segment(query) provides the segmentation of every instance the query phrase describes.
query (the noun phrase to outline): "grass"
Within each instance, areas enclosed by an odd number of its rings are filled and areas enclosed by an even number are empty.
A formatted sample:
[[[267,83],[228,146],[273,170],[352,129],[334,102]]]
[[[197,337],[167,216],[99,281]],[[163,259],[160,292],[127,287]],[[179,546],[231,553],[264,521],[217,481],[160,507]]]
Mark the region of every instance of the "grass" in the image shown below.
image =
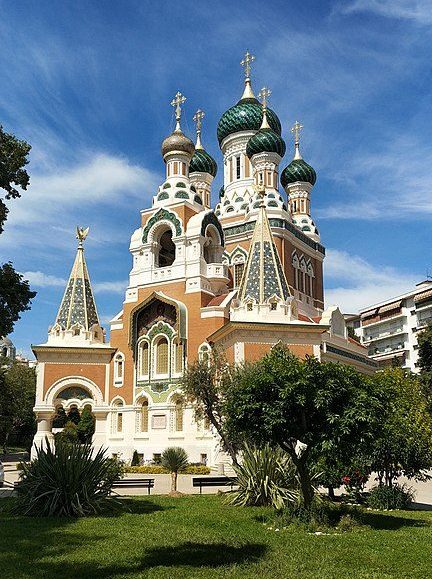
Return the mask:
[[[97,517],[77,520],[11,517],[5,508],[0,516],[0,578],[5,579],[48,579],[61,577],[65,579],[151,578],[164,579],[213,578],[238,579],[258,577],[262,579],[335,579],[353,577],[357,579],[423,578],[432,576],[432,512],[409,511],[388,513],[366,512],[364,522],[370,527],[360,532],[317,536],[295,528],[277,531],[268,529],[271,512],[264,508],[247,508],[227,506],[219,496],[186,496],[179,499],[160,497],[126,499],[129,511],[117,516]],[[0,507],[9,504],[4,498]]]

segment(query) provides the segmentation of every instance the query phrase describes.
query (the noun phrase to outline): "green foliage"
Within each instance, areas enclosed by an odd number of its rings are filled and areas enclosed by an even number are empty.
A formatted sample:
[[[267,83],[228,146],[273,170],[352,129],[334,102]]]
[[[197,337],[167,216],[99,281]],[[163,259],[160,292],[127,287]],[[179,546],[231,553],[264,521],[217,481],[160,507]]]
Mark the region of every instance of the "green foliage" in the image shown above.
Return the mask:
[[[131,464],[132,467],[141,465],[140,464],[140,461],[138,453],[136,450],[134,450],[132,459]]]
[[[372,489],[368,498],[367,503],[369,507],[379,510],[408,509],[414,499],[414,494],[413,490],[405,485],[401,486],[396,484],[390,487],[383,485],[378,485]]]
[[[228,453],[233,463],[237,464],[237,455],[241,440],[235,438],[235,432],[229,433],[226,427],[226,411],[225,404],[226,394],[231,388],[236,379],[237,370],[234,366],[230,366],[222,355],[214,350],[201,360],[198,360],[188,366],[183,376],[182,387],[186,397],[189,401],[194,403],[196,421],[201,421],[207,418],[210,423],[216,430],[220,438],[223,450]]]
[[[125,467],[125,472],[129,473],[152,474],[168,474],[170,471],[164,467],[159,465],[147,465],[143,466],[135,466]],[[204,465],[188,465],[178,473],[192,475],[206,475],[210,474],[211,470],[210,468]]]
[[[312,468],[323,454],[337,454],[346,461],[356,448],[359,440],[367,441],[372,435],[372,426],[377,417],[376,409],[378,404],[368,381],[351,367],[332,363],[320,363],[317,359],[310,357],[300,361],[283,346],[276,346],[261,360],[240,370],[225,394],[224,408],[227,416],[227,429],[232,435],[255,441],[258,445],[268,442],[273,445],[278,445],[289,454],[297,472],[305,508],[309,508],[314,495],[311,477]]]
[[[20,197],[21,193],[15,186],[25,190],[27,189],[29,182],[29,176],[24,168],[28,161],[27,156],[31,149],[30,145],[24,141],[18,139],[12,134],[6,133],[0,124],[0,188],[6,192],[5,199],[12,199]],[[0,233],[2,233],[4,224],[7,218],[8,210],[3,200],[0,200]],[[0,335],[7,335],[2,333],[0,329]]]
[[[36,424],[33,411],[36,387],[36,376],[34,368],[29,368],[28,366],[15,362],[9,367],[4,367],[0,369],[0,440],[3,446],[4,452],[7,452],[8,440],[11,434],[24,434],[30,438],[34,435],[36,428]]]
[[[428,398],[430,412],[432,409],[432,324],[429,324],[426,329],[425,329],[418,334],[418,364],[420,369],[421,381],[424,393]]]
[[[258,448],[246,444],[242,453],[242,463],[234,466],[237,477],[238,489],[229,494],[230,504],[244,506],[271,506],[279,511],[289,502],[298,502],[299,494],[297,489],[298,485],[295,476],[295,470],[291,460],[288,455],[278,448],[274,449],[267,445]]]
[[[432,467],[432,420],[428,410],[428,402],[424,395],[418,378],[411,374],[406,374],[402,369],[390,368],[382,372],[377,373],[373,378],[375,389],[382,401],[379,421],[377,423],[369,455],[372,470],[377,472],[379,481],[391,487],[394,480],[403,475],[410,479],[421,480],[427,480],[428,476],[426,471]]]
[[[79,442],[79,438],[77,426],[74,422],[68,421],[62,431],[55,434],[55,442],[57,445],[62,444],[70,445],[72,444],[76,444]]]
[[[162,466],[170,472],[178,472],[184,470],[188,465],[188,457],[186,452],[183,448],[179,447],[170,447],[165,449],[161,457],[161,462]]]
[[[78,425],[81,419],[81,415],[77,407],[73,406],[73,408],[72,406],[67,414],[68,418],[68,421],[72,422],[76,425]]]
[[[52,426],[54,428],[64,428],[68,421],[68,418],[64,408],[61,406],[59,406],[56,411],[56,414],[54,418],[53,417]]]
[[[36,452],[36,458],[30,464],[22,463],[22,474],[17,489],[17,500],[14,510],[16,514],[36,516],[64,516],[69,517],[93,515],[110,508],[117,507],[119,502],[110,496],[113,484],[121,475],[121,466],[115,461],[105,456],[105,452],[102,448],[95,453],[91,445],[76,445],[56,444],[55,450],[46,439],[44,447],[39,447]]]
[[[186,468],[188,464],[188,457],[186,451],[180,447],[169,447],[162,453],[161,460],[161,465],[168,470],[171,474],[172,481],[171,486],[171,493],[177,493],[177,480],[178,472]]]
[[[25,280],[23,276],[15,271],[10,261],[0,266],[0,336],[5,336],[12,333],[15,322],[19,320],[21,313],[30,309],[31,300],[36,296],[36,292],[30,291],[29,282]]]
[[[81,414],[80,419],[77,425],[77,429],[78,437],[79,441],[84,444],[91,444],[92,440],[95,430],[95,418],[91,411],[90,407],[86,406],[83,410]]]

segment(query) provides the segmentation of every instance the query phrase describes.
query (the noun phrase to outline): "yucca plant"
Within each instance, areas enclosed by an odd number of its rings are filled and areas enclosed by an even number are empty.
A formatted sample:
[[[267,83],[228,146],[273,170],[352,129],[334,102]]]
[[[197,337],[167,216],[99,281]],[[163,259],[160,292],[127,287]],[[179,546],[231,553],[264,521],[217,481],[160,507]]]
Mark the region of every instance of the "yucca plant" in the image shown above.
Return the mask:
[[[290,458],[279,449],[274,449],[267,445],[259,448],[246,444],[243,450],[240,464],[233,466],[237,476],[238,489],[229,494],[230,504],[242,506],[271,506],[278,510],[282,509],[288,503],[296,503],[299,499],[298,485],[295,475],[295,470]]]
[[[166,468],[171,474],[171,494],[177,494],[177,484],[178,472],[185,469],[188,465],[188,456],[185,450],[179,447],[168,447],[162,454],[161,458],[161,462],[162,466]]]
[[[119,507],[121,502],[110,495],[114,481],[122,476],[122,466],[116,461],[106,456],[104,448],[95,452],[91,445],[61,444],[51,445],[47,439],[44,445],[36,449],[36,457],[30,464],[22,463],[22,472],[20,480],[17,486],[17,498],[14,510],[17,514],[36,516],[86,516],[96,514],[106,510]]]

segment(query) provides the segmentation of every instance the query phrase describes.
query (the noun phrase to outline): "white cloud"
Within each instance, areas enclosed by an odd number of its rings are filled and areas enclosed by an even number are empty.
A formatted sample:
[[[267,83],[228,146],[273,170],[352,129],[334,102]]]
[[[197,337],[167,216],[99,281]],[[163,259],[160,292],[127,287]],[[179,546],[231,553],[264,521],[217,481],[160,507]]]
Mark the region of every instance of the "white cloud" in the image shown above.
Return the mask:
[[[426,25],[432,24],[432,2],[429,0],[356,0],[338,6],[337,11],[343,14],[357,13],[362,12],[370,12],[381,15],[385,17],[409,20],[415,21],[416,23]]]
[[[402,294],[412,288],[419,279],[414,273],[405,274],[392,267],[375,267],[363,258],[342,251],[329,249],[327,253],[325,264],[325,273],[324,278],[331,287],[325,291],[325,300],[327,305],[337,305],[345,313],[355,313],[360,309]]]
[[[31,286],[38,287],[51,287],[66,286],[66,280],[62,278],[47,274],[40,271],[27,271],[22,274],[26,280],[28,280]]]
[[[107,282],[96,282],[92,284],[93,289],[95,293],[99,293],[106,292],[122,294],[124,293],[128,285],[128,281],[109,281]]]

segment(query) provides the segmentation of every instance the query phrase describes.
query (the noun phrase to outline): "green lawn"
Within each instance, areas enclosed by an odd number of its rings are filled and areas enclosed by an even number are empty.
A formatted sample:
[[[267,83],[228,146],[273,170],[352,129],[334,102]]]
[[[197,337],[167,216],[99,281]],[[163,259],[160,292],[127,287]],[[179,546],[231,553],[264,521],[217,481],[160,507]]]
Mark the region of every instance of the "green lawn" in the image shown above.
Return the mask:
[[[128,499],[129,512],[113,517],[99,517],[77,520],[20,518],[0,514],[0,579],[44,578],[75,579],[139,578],[178,579],[193,578],[323,579],[350,578],[360,579],[369,578],[426,578],[432,576],[432,512],[406,512],[386,514],[368,512],[366,521],[370,529],[338,535],[318,536],[297,530],[269,530],[262,520],[270,512],[266,509],[229,507],[218,496],[188,497],[178,499],[159,497]]]

